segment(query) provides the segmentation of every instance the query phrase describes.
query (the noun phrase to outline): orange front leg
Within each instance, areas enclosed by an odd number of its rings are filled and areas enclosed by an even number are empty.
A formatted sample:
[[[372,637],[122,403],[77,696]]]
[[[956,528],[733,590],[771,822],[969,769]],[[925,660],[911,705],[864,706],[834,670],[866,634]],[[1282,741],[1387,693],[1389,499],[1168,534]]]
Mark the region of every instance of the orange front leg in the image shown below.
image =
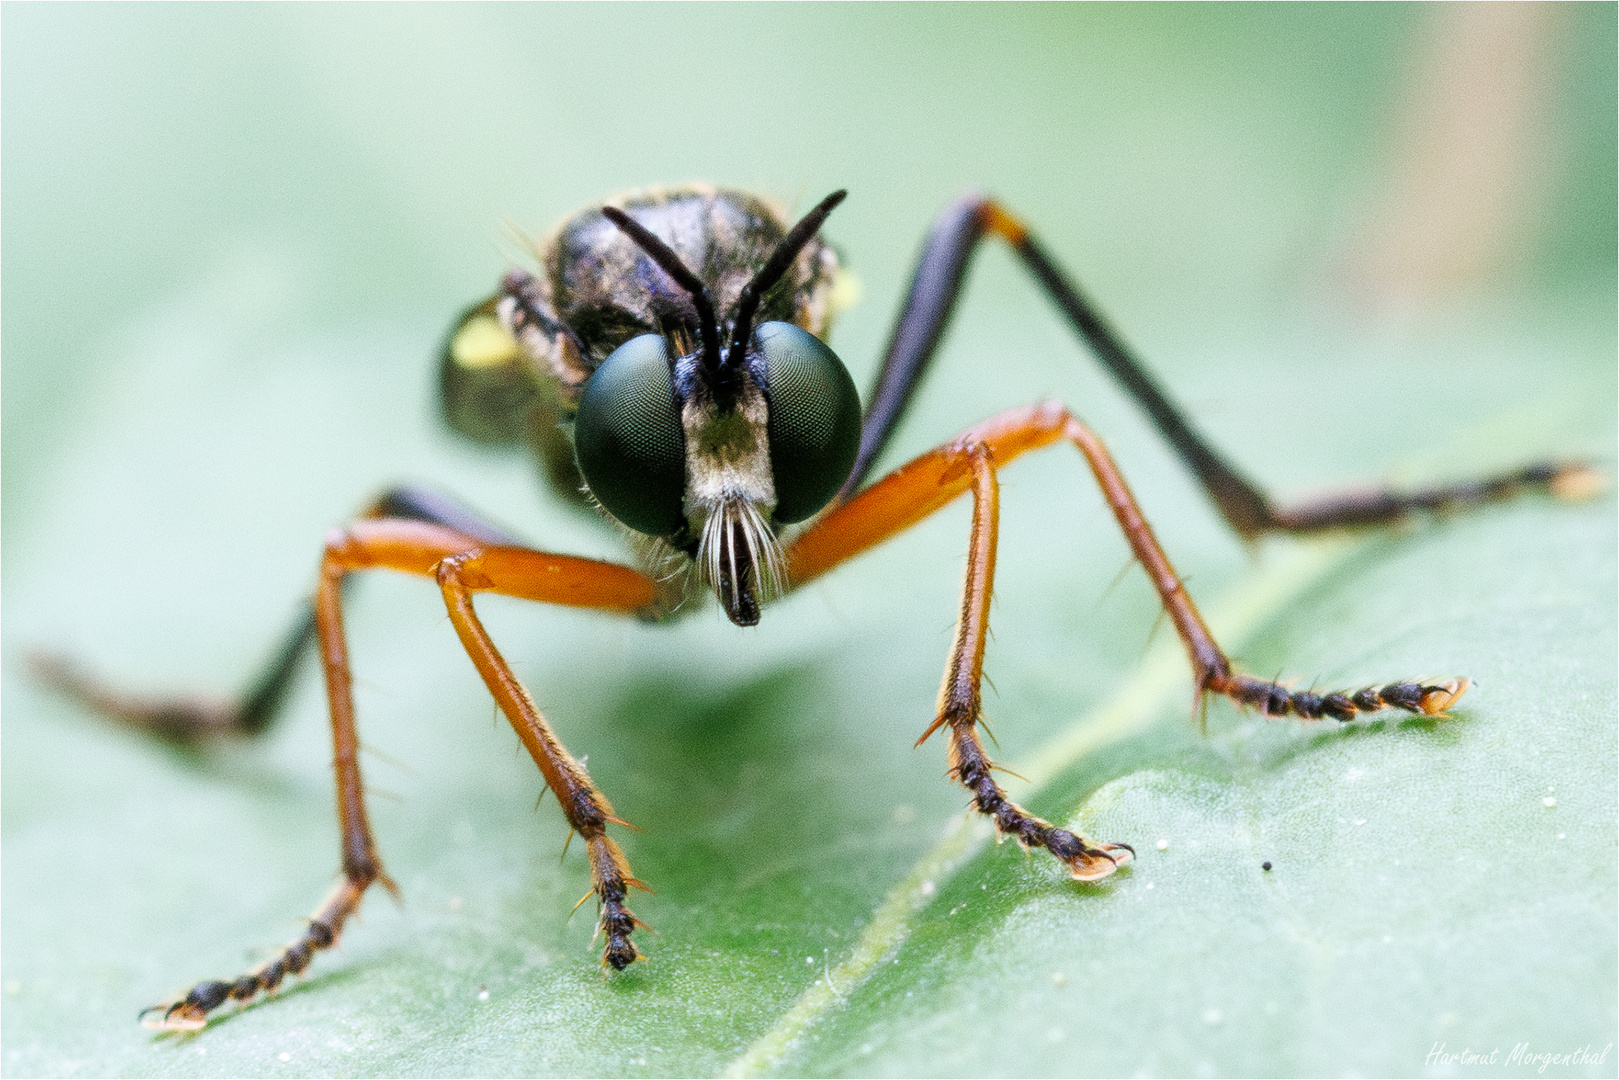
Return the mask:
[[[530,599],[555,599],[562,595],[574,596],[579,583],[546,562],[555,557],[504,546],[447,557],[438,564],[437,576],[452,622],[468,654],[556,796],[571,827],[585,839],[599,908],[599,927],[606,937],[602,964],[621,970],[641,957],[630,937],[638,921],[624,904],[629,886],[646,887],[632,876],[626,857],[606,832],[607,823],[626,824],[614,815],[611,805],[591,781],[583,765],[569,754],[492,642],[472,607],[473,592],[494,591]],[[635,611],[651,604],[656,586],[639,574],[613,582],[597,570],[591,587],[598,600],[624,611]],[[618,567],[606,567],[625,575],[634,573]]]
[[[951,773],[973,792],[975,807],[995,820],[998,829],[1030,846],[1048,847],[1082,881],[1107,876],[1133,853],[1126,845],[1095,844],[1033,816],[1006,798],[976,732],[980,717],[980,687],[993,581],[998,512],[996,469],[1023,453],[1063,441],[1071,442],[1084,456],[1137,560],[1143,565],[1187,651],[1198,694],[1219,693],[1276,717],[1291,713],[1312,721],[1328,715],[1345,721],[1360,713],[1391,707],[1438,717],[1466,691],[1468,679],[1454,679],[1436,683],[1401,682],[1356,691],[1322,695],[1289,691],[1280,684],[1237,673],[1208,630],[1102,441],[1061,404],[1045,403],[1000,413],[942,447],[920,456],[822,517],[786,551],[791,586],[801,585],[914,524],[971,490],[974,510],[961,610],[935,717],[918,744],[941,727],[949,727]]]
[[[950,773],[972,793],[975,808],[992,819],[1002,834],[1014,836],[1027,847],[1045,847],[1068,866],[1075,879],[1094,880],[1108,875],[1134,855],[1129,845],[1096,843],[1043,820],[1011,801],[992,775],[994,767],[976,731],[981,717],[981,683],[998,533],[998,485],[995,469],[1002,457],[987,437],[991,425],[981,425],[949,444],[915,459],[821,519],[786,552],[791,584],[798,585],[911,526],[970,489],[974,502],[965,582],[956,631],[942,683],[935,719],[918,740],[918,746],[940,727],[948,727]],[[1003,447],[1005,458],[1056,438],[1030,428],[1028,447]]]
[[[487,544],[445,526],[418,521],[388,518],[358,521],[328,536],[315,603],[316,630],[330,707],[344,880],[310,918],[307,930],[269,962],[231,982],[205,981],[178,1000],[148,1009],[147,1026],[162,1030],[194,1030],[205,1025],[208,1013],[229,1000],[246,1001],[276,988],[288,974],[302,973],[315,952],[333,945],[369,886],[379,881],[392,890],[377,854],[365,806],[347,648],[342,625],[341,583],[353,571],[382,568],[436,579],[444,593],[452,621],[473,662],[558,798],[570,826],[587,838],[594,890],[602,906],[601,923],[609,938],[603,962],[621,969],[639,956],[629,936],[637,922],[623,903],[627,886],[638,885],[617,845],[604,834],[607,822],[621,823],[582,767],[565,749],[484,631],[472,609],[471,593],[485,590],[531,600],[633,614],[654,610],[658,600],[658,583],[627,567],[516,547]]]

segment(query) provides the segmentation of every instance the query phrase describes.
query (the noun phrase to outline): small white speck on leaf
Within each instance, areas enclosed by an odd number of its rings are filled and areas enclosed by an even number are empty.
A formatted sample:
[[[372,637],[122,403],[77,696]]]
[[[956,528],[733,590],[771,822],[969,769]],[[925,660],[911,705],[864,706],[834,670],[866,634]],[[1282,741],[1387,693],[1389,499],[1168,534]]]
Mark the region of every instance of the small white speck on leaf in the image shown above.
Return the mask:
[[[1157,850],[1162,851],[1166,851],[1169,846],[1169,841],[1165,838],[1161,838],[1157,841],[1156,846]]]
[[[1209,1025],[1219,1025],[1223,1020],[1223,1013],[1218,1009],[1211,1008],[1206,1011],[1203,1016],[1204,1022]]]
[[[289,1062],[291,1058],[290,1052],[283,1051],[277,1055],[278,1059],[282,1062]]]
[[[1054,986],[1059,988],[1067,985],[1068,980],[1066,975],[1060,971],[1054,971],[1051,976],[1051,980]]]
[[[936,891],[936,884],[931,880],[924,880],[920,887],[921,896],[930,897],[934,895]]]
[[[1542,799],[1543,805],[1548,808],[1552,808],[1557,805],[1557,801],[1555,797],[1551,796],[1547,796]]]

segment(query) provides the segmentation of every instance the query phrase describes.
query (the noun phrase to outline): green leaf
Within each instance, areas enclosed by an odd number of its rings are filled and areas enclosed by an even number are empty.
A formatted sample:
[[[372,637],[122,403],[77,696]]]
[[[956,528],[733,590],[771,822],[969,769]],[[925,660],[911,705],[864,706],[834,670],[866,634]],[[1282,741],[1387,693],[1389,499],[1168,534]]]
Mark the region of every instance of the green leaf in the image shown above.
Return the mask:
[[[1608,1023],[1612,996],[1575,1003],[1551,986],[1565,979],[1599,991],[1611,942],[1611,683],[1600,660],[1614,639],[1601,596],[1613,579],[1597,514],[1585,522],[1589,553],[1565,575],[1523,574],[1547,540],[1542,515],[1520,510],[1478,527],[1452,523],[1450,535],[1371,557],[1347,544],[1301,548],[1243,583],[1232,601],[1210,609],[1225,640],[1244,642],[1256,665],[1279,651],[1325,667],[1346,654],[1385,661],[1415,643],[1472,654],[1485,669],[1520,673],[1519,685],[1491,693],[1482,687],[1452,721],[1387,721],[1315,732],[1241,723],[1203,743],[1150,728],[1177,682],[1172,649],[1149,660],[1113,702],[1061,733],[1016,770],[1036,781],[1037,799],[1073,806],[1058,796],[1122,759],[1130,769],[1081,800],[1068,818],[1094,837],[1135,841],[1141,854],[1124,879],[1092,886],[1065,884],[1055,865],[984,847],[986,829],[964,826],[943,840],[892,893],[848,958],[730,1067],[734,1073],[887,1075],[921,1062],[944,1074],[1317,1074],[1343,1067],[1390,1074],[1441,1051],[1493,1050],[1505,1029],[1540,1053],[1583,1044]],[[1410,611],[1395,603],[1374,632],[1346,627],[1343,612],[1373,612],[1364,596],[1371,577],[1380,596],[1415,595],[1458,564],[1503,584]],[[1242,631],[1253,621],[1267,624],[1256,640]],[[1541,645],[1551,625],[1562,651]]]
[[[1427,674],[1478,681],[1450,721],[1268,722],[1215,702],[1200,733],[1181,654],[1075,454],[1053,449],[1006,469],[988,712],[1015,799],[1140,856],[1108,881],[1084,886],[964,817],[937,738],[921,748],[957,607],[968,507],[960,504],[736,629],[713,610],[661,628],[486,598],[479,610],[539,703],[636,831],[618,834],[651,895],[633,898],[650,962],[610,978],[597,968],[584,863],[533,769],[461,653],[431,584],[382,574],[364,581],[348,615],[375,832],[402,902],[379,893],[307,977],[190,1037],[152,1036],[135,1013],[202,978],[231,977],[298,932],[338,864],[324,701],[312,670],[266,740],[189,758],[104,724],[21,674],[25,649],[65,649],[131,690],[229,692],[244,681],[311,584],[321,536],[389,482],[417,479],[454,492],[548,548],[622,558],[610,532],[536,491],[534,465],[465,448],[435,426],[431,357],[452,317],[499,280],[504,216],[537,233],[577,204],[643,182],[709,178],[807,199],[846,184],[853,194],[827,227],[866,287],[832,341],[866,387],[929,214],[969,183],[1001,192],[1084,282],[1195,420],[1248,474],[1284,496],[1358,483],[1470,477],[1550,454],[1615,462],[1612,192],[1587,177],[1541,218],[1560,253],[1441,313],[1366,331],[1314,308],[1315,261],[1375,173],[1396,64],[1424,27],[1413,9],[950,8],[950,18],[911,8],[12,8],[5,15],[5,647],[0,1050],[6,1075],[1453,1074],[1478,1071],[1433,1054],[1526,1050],[1502,1072],[1615,1039],[1615,525],[1612,492],[1581,504],[1532,497],[1392,534],[1242,547],[1002,251],[986,250],[890,465],[1000,408],[1061,396],[1104,434],[1211,625],[1246,669],[1339,688]],[[1569,160],[1610,160],[1612,10],[1578,15]],[[1614,1053],[1549,1075],[1612,1074]]]

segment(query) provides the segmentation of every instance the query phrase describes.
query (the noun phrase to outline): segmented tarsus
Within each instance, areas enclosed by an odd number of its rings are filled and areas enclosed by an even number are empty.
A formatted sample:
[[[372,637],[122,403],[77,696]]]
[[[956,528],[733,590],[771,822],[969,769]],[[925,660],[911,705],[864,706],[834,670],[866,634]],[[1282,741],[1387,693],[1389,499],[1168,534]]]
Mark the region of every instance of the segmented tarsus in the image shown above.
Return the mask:
[[[630,937],[637,926],[646,926],[624,905],[627,891],[621,884],[602,889],[598,930],[606,934],[606,939],[601,964],[618,971],[643,958]]]
[[[275,991],[288,975],[300,975],[310,964],[314,953],[334,946],[346,921],[354,912],[369,885],[379,882],[398,896],[395,885],[374,864],[366,872],[347,877],[333,890],[308,922],[305,931],[269,962],[231,982],[207,981],[196,984],[180,999],[146,1008],[139,1015],[144,1026],[152,1030],[184,1032],[198,1030],[206,1026],[208,1014],[228,1001],[247,1002],[261,994]]]
[[[605,835],[587,837],[594,878],[598,882],[593,891],[598,898],[599,910],[597,933],[605,934],[606,940],[601,963],[605,967],[620,970],[643,958],[632,940],[632,933],[636,927],[647,927],[624,905],[630,886],[651,892],[646,885],[629,874],[628,864],[617,844]]]
[[[976,732],[976,723],[949,723],[951,775],[973,794],[973,807],[993,821],[999,833],[1017,839],[1025,848],[1044,847],[1067,866],[1075,880],[1092,881],[1105,877],[1134,858],[1134,849],[1128,845],[1111,843],[1097,844],[1034,815],[1009,799],[990,773],[997,767],[985,753]]]
[[[1543,489],[1564,500],[1580,500],[1590,497],[1605,488],[1608,479],[1599,471],[1584,462],[1556,462],[1533,465],[1499,476],[1409,492],[1373,491],[1339,494],[1312,504],[1270,511],[1270,526],[1299,534],[1336,528],[1391,523],[1416,513],[1443,515],[1512,497],[1528,490]]]
[[[288,975],[300,975],[310,964],[313,954],[334,944],[337,936],[332,927],[314,919],[300,937],[284,948],[277,958],[232,982],[206,981],[197,984],[180,1000],[146,1008],[140,1015],[143,1025],[149,1029],[163,1031],[196,1031],[206,1026],[208,1013],[230,1000],[245,1003],[261,994],[275,991]]]
[[[1327,716],[1346,723],[1361,715],[1387,709],[1398,709],[1428,717],[1443,718],[1472,685],[1466,676],[1439,681],[1405,681],[1347,691],[1319,694],[1312,691],[1292,691],[1278,682],[1262,680],[1246,675],[1229,676],[1224,686],[1208,686],[1208,691],[1221,693],[1270,717],[1294,716],[1313,721]]]

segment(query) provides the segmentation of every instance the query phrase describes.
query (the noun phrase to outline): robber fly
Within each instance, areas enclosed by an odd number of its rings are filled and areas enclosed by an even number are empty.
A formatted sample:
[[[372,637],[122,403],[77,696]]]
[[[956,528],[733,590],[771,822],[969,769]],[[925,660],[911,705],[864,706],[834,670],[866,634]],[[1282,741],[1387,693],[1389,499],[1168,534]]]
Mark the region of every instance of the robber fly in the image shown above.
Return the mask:
[[[1006,797],[979,736],[980,690],[998,531],[998,470],[1023,453],[1066,442],[1080,451],[1186,648],[1198,696],[1222,695],[1270,716],[1345,720],[1387,708],[1440,717],[1469,689],[1467,678],[1400,682],[1322,694],[1239,673],[1211,635],[1100,438],[1061,403],[1044,402],[1000,412],[875,481],[868,478],[934,355],[974,252],[986,236],[1004,240],[1114,378],[1142,408],[1240,536],[1385,524],[1422,512],[1451,511],[1536,487],[1574,496],[1600,482],[1588,465],[1540,464],[1486,480],[1405,493],[1382,491],[1330,497],[1299,507],[1278,507],[1227,463],[1187,422],[1149,373],[1018,219],[991,198],[969,193],[946,208],[932,226],[865,410],[845,366],[827,344],[841,262],[817,233],[846,192],[833,192],[794,225],[765,200],[741,191],[694,186],[637,193],[572,215],[537,249],[537,273],[510,270],[496,295],[466,312],[452,332],[441,365],[444,407],[451,426],[478,441],[531,446],[565,495],[587,498],[631,542],[633,567],[535,550],[443,497],[406,487],[384,493],[359,519],[327,536],[315,600],[261,676],[236,704],[209,707],[192,700],[133,701],[58,663],[45,676],[103,713],[173,740],[262,731],[284,698],[300,656],[318,645],[331,711],[343,878],[296,939],[263,965],[231,981],[206,981],[143,1014],[154,1029],[196,1030],[226,1001],[247,1002],[307,968],[314,953],[331,946],[373,883],[393,889],[375,849],[364,800],[342,606],[343,582],[354,572],[382,567],[435,580],[463,646],[586,846],[607,967],[621,970],[641,958],[626,894],[639,883],[607,827],[624,824],[539,710],[479,621],[472,598],[483,591],[659,621],[695,610],[709,593],[736,625],[756,625],[765,606],[970,493],[973,504],[962,604],[935,717],[917,743],[944,732],[951,774],[1001,833],[1051,853],[1080,881],[1103,879],[1133,857],[1129,844],[1097,842],[1036,817]]]

